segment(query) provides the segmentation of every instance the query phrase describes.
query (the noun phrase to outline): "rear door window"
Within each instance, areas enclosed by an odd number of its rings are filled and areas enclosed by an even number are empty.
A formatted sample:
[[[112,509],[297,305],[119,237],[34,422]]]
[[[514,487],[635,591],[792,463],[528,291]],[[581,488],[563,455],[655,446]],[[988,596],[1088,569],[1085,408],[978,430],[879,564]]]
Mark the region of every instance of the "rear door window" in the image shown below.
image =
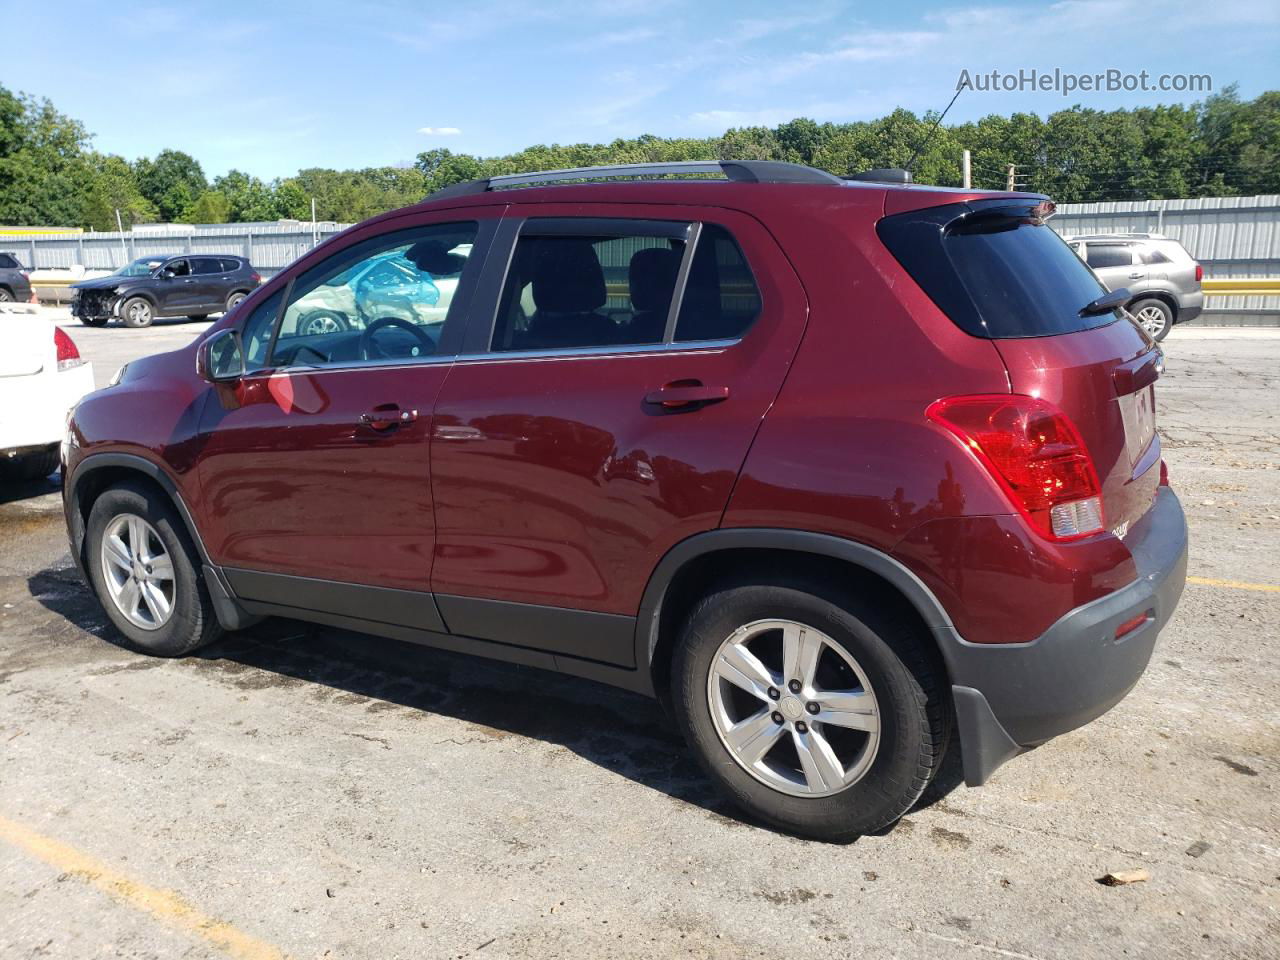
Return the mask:
[[[1095,269],[1133,265],[1133,254],[1131,248],[1124,244],[1097,244],[1091,242],[1087,244],[1086,255],[1089,266]]]
[[[690,268],[674,338],[678,342],[740,338],[756,319],[761,309],[761,298],[753,275],[740,248],[728,231],[717,225],[704,223]]]
[[[1112,323],[1122,315],[1117,311],[1082,316],[1081,308],[1108,292],[1087,266],[1047,224],[1037,203],[994,200],[927,208],[886,217],[877,224],[877,232],[887,248],[940,309],[965,332],[983,338],[1014,338],[1056,335],[1090,329]]]

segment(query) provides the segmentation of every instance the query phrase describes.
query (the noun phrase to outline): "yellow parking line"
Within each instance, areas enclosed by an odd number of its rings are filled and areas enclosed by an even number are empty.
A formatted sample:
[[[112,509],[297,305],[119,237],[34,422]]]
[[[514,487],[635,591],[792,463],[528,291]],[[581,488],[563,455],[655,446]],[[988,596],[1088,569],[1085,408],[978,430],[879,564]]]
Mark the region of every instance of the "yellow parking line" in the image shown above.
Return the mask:
[[[1186,582],[1200,585],[1261,592],[1280,593],[1280,585],[1252,583],[1223,579],[1188,576]]]
[[[62,871],[86,882],[120,902],[180,930],[194,934],[237,960],[284,960],[285,955],[276,947],[242,932],[230,925],[202,913],[174,892],[150,887],[135,881],[68,845],[0,816],[0,838]]]

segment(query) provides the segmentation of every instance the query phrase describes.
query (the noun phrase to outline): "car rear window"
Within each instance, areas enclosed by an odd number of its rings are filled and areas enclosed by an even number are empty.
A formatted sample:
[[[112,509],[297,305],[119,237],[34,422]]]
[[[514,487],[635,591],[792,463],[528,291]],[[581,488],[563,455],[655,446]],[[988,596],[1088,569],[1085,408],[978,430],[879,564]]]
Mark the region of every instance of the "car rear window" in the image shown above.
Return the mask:
[[[940,309],[967,334],[992,339],[1036,337],[1076,332],[1109,324],[1122,315],[1117,311],[1082,316],[1080,309],[1107,291],[1068,245],[1041,219],[1038,202],[996,199],[934,207],[886,217],[877,224],[877,232],[887,248]]]

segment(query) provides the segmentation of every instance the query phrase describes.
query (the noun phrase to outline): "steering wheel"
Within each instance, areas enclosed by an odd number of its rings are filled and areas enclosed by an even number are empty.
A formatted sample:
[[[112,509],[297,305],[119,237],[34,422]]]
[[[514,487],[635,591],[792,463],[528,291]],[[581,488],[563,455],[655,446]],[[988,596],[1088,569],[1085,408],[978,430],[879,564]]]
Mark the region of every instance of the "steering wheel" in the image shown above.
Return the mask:
[[[389,327],[393,327],[406,331],[419,341],[423,349],[421,355],[429,355],[435,352],[436,344],[426,332],[418,325],[399,317],[383,317],[372,322],[362,331],[359,342],[359,355],[364,360],[383,359],[393,359],[374,341],[374,336],[378,331]]]

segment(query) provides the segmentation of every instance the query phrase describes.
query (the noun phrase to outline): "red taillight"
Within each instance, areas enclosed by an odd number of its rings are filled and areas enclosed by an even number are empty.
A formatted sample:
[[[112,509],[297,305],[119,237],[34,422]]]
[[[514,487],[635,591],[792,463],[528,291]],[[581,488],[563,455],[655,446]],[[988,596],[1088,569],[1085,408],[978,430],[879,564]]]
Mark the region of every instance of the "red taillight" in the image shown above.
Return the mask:
[[[64,370],[78,366],[84,363],[74,342],[61,328],[55,327],[54,332],[58,370]]]
[[[1169,478],[1167,462],[1162,459],[1160,463],[1159,486],[1169,486]]]
[[[260,285],[262,281],[261,276],[256,272],[251,272],[251,278],[255,285]]]
[[[946,398],[936,401],[926,411],[927,417],[955,434],[998,482],[1015,505],[1041,534],[1053,540],[1069,540],[1096,533],[1104,528],[1099,482],[1091,457],[1076,427],[1061,411],[1043,399],[1020,395],[983,395]]]
[[[1195,281],[1199,282],[1203,281],[1204,275],[1204,270],[1201,264],[1197,263],[1195,267]]]

